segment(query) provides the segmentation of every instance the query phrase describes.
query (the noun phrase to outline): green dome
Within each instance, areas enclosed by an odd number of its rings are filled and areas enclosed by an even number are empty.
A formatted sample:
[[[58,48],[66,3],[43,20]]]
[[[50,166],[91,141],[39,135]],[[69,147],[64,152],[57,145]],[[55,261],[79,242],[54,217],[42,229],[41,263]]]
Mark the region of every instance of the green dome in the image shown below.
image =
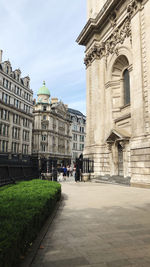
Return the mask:
[[[49,90],[45,85],[45,81],[43,81],[43,85],[38,91],[37,95],[46,95],[50,96],[50,91]]]

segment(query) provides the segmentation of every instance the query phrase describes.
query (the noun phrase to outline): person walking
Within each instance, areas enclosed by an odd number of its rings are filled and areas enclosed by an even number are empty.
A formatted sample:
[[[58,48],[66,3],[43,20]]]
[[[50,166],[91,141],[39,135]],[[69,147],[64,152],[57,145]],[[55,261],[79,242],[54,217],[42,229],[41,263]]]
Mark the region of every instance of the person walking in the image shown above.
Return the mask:
[[[67,176],[69,179],[70,168],[69,164],[67,167]]]
[[[66,181],[67,169],[64,165],[63,169],[63,173],[64,181]]]
[[[76,167],[75,179],[75,183],[76,182],[80,181],[80,169],[78,165]]]

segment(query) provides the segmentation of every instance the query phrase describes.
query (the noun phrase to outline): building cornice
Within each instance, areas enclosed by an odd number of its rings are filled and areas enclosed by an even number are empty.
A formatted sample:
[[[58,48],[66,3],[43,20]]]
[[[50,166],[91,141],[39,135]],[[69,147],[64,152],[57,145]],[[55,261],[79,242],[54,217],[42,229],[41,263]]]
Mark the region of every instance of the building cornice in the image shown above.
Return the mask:
[[[46,114],[52,116],[50,115],[54,115],[52,117],[56,119],[57,118],[63,119],[62,120],[67,122],[70,123],[71,123],[71,120],[67,118],[66,118],[60,114],[57,113],[51,110],[49,111],[38,110],[34,110],[34,106],[33,109],[33,115],[36,116],[34,115],[39,115]]]
[[[110,21],[112,25],[112,27],[115,22],[115,11],[119,8],[117,7],[126,1],[123,0],[107,0],[103,7],[98,14],[95,19],[90,18],[78,37],[77,40],[76,40],[79,45],[84,45],[85,47],[93,35],[100,32],[104,24],[105,24]],[[143,0],[129,0],[127,4],[127,11],[129,16],[131,17],[135,14],[137,10],[137,6],[142,2],[146,2]]]
[[[130,43],[132,43],[131,20],[134,15],[142,8],[145,1],[143,0],[130,0],[125,3],[121,0],[112,1],[108,0],[104,6],[102,10],[97,16],[95,20],[95,29],[89,28],[89,32],[87,32],[83,33],[83,40],[86,35],[87,37],[86,36],[87,43],[83,43],[86,45],[91,36],[95,34],[96,30],[99,35],[102,28],[102,26],[108,22],[110,23],[111,30],[107,38],[103,39],[102,40],[98,42],[94,42],[94,43],[91,47],[91,48],[86,51],[86,55],[84,61],[86,67],[90,66],[92,62],[96,59],[100,59],[105,56],[106,58],[106,66],[107,64],[107,59],[110,54],[114,54],[114,53],[118,56],[119,54],[118,47],[123,44],[126,38],[130,38]],[[124,4],[124,10],[125,12],[121,20],[117,20],[117,7],[119,13],[119,5],[122,5],[120,4]],[[106,14],[109,9],[109,15],[106,16]],[[79,44],[83,44],[82,42],[79,41]],[[110,10],[114,8],[114,11]]]
[[[95,19],[91,18],[90,18],[85,26],[76,40],[79,45],[83,45],[85,46],[90,38],[92,34],[99,32],[100,29],[106,20],[108,20],[108,17],[110,17],[110,14],[119,2],[122,2],[122,0],[107,0],[103,7],[98,14]]]
[[[23,114],[27,116],[24,117],[28,117],[30,121],[31,120],[33,119],[33,114],[31,113],[27,113],[23,110],[19,108],[16,108],[14,105],[10,104],[7,103],[7,104],[1,100],[0,99],[0,103],[2,106],[0,107],[5,108],[10,111],[10,112],[15,113],[16,110],[21,117]]]

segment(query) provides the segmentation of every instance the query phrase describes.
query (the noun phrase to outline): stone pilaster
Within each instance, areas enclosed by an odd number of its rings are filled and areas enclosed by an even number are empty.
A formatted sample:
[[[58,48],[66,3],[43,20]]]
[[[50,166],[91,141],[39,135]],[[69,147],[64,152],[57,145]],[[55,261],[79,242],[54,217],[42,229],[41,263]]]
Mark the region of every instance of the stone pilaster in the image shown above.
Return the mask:
[[[144,134],[144,115],[143,94],[143,71],[141,62],[142,60],[142,52],[141,35],[141,31],[140,27],[141,23],[141,15],[139,11],[132,19],[131,23],[132,31],[132,42],[134,51],[133,56],[133,75],[132,75],[130,80],[131,84],[131,101],[132,107],[131,111],[132,125],[132,137],[136,137],[140,136]]]

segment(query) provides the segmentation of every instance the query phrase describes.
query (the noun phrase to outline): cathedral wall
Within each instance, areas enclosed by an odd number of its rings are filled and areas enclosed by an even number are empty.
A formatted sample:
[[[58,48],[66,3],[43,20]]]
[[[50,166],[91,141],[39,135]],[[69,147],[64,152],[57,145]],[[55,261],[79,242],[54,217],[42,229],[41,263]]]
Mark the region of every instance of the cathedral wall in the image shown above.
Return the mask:
[[[149,93],[150,85],[149,81],[150,69],[150,58],[149,54],[150,44],[150,25],[149,21],[147,17],[150,11],[150,5],[149,0],[137,15],[132,19],[132,28],[133,40],[135,41],[134,50],[133,69],[134,77],[133,81],[134,87],[134,102],[132,108],[132,130],[133,136],[131,142],[131,184],[134,185],[144,185],[142,186],[150,185],[150,168],[149,164],[150,156],[150,140],[149,136],[150,126],[149,122],[150,96],[150,91]],[[137,30],[137,25],[139,26]]]
[[[108,175],[112,176],[118,175],[118,166],[119,162],[118,149],[118,145],[121,145],[123,158],[123,177],[131,177],[131,184],[150,185],[150,90],[150,22],[149,18],[150,10],[150,1],[142,1],[124,1],[121,6],[117,9],[116,14],[111,14],[109,19],[105,18],[106,22],[105,27],[101,27],[98,34],[98,21],[99,17],[95,20],[96,30],[87,38],[86,55],[85,61],[87,68],[87,141],[84,153],[87,157],[94,159],[94,175],[99,176]],[[106,1],[88,0],[88,18],[95,18],[102,8]],[[124,101],[123,72],[126,68],[129,72],[130,80],[130,102],[126,106]],[[126,132],[120,138],[119,135],[114,139],[110,136],[112,129]],[[112,139],[108,145],[107,139],[109,135]]]
[[[88,20],[90,18],[95,18],[99,12],[102,8],[104,4],[105,4],[107,0],[88,0],[87,3],[87,16]]]

